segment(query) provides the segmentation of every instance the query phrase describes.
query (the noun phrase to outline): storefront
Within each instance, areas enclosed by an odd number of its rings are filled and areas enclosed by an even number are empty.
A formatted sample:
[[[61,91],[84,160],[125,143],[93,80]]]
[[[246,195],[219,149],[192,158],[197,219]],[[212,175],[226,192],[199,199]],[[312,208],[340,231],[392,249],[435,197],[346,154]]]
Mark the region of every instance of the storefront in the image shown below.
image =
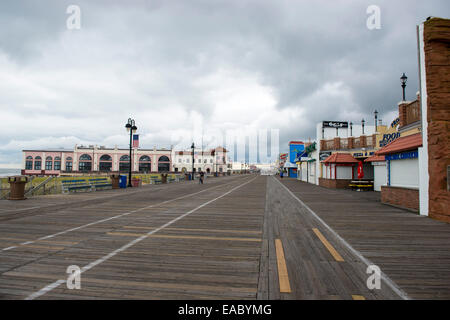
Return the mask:
[[[378,151],[376,155],[385,156],[386,164],[386,185],[381,186],[381,192],[382,202],[404,208],[419,212],[419,159],[418,148],[422,146],[422,136],[420,133],[400,138]]]
[[[365,160],[365,164],[370,164],[373,168],[373,181],[374,191],[381,191],[381,187],[386,185],[387,181],[387,171],[386,167],[385,156],[381,156],[375,155]]]
[[[331,188],[347,188],[351,181],[354,179],[356,170],[355,169],[359,162],[348,153],[335,153],[330,156],[323,162],[324,166],[323,167],[322,178],[319,178],[319,185],[324,187]]]

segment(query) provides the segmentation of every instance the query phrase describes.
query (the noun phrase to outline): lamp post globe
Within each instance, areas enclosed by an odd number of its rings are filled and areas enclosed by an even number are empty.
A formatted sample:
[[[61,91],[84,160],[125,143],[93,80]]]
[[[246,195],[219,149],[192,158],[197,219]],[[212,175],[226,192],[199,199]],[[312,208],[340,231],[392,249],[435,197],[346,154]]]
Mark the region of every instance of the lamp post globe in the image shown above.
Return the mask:
[[[374,111],[375,123],[375,131],[377,131],[377,126],[378,112],[377,110]]]
[[[194,141],[191,146],[192,152],[192,180],[194,180],[194,169],[195,171],[194,164],[194,152],[195,148]]]
[[[403,75],[400,77],[401,83],[403,94],[403,101],[405,101],[405,90],[408,77],[407,77],[404,72]]]
[[[137,127],[135,124],[135,120],[130,118],[129,117],[128,121],[125,126],[127,130],[130,134],[129,151],[129,160],[128,185],[126,186],[131,187],[132,187],[131,181],[132,177],[132,141],[133,133],[137,131]]]

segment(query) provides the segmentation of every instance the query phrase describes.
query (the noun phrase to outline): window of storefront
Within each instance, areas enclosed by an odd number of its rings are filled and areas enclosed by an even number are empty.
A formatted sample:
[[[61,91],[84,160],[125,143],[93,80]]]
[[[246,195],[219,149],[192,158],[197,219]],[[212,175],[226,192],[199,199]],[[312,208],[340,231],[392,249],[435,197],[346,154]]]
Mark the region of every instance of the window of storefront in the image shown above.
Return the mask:
[[[37,170],[41,170],[42,160],[40,156],[36,156],[38,157],[35,157],[34,165],[34,169]]]
[[[146,156],[141,156],[139,160],[139,172],[146,173],[151,172],[151,159],[150,157],[145,155]]]
[[[32,170],[33,166],[33,157],[29,156],[27,157],[26,158],[25,169],[28,170]]]
[[[92,169],[92,159],[90,155],[84,154],[79,158],[79,171],[86,172],[91,171]]]
[[[52,170],[53,165],[53,161],[52,157],[48,156],[50,157],[46,157],[45,168],[45,170]]]
[[[99,166],[99,170],[102,172],[107,172],[111,171],[112,167],[112,157],[109,155],[102,155],[100,158]]]
[[[61,158],[59,157],[55,157],[54,162],[54,170],[61,170]]]
[[[70,157],[67,157],[66,160],[66,170],[67,172],[71,172],[73,168],[73,164],[72,160],[74,160]]]
[[[161,156],[158,160],[158,172],[166,172],[170,171],[170,161],[168,157],[166,156]]]
[[[123,155],[125,156],[121,156],[119,162],[119,171],[122,172],[129,172],[130,166],[130,157],[127,155]]]

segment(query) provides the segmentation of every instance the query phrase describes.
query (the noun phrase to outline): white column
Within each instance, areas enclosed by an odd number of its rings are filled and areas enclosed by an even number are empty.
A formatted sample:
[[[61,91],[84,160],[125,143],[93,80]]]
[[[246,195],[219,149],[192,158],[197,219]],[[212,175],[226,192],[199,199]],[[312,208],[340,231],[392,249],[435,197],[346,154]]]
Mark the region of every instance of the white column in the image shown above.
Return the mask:
[[[428,160],[428,133],[427,110],[427,92],[426,79],[425,60],[424,41],[423,36],[424,28],[424,24],[421,24],[418,28],[419,65],[420,85],[420,98],[421,110],[422,132],[422,143],[423,147],[418,148],[419,166],[419,209],[420,215],[428,216],[429,206],[429,183]]]

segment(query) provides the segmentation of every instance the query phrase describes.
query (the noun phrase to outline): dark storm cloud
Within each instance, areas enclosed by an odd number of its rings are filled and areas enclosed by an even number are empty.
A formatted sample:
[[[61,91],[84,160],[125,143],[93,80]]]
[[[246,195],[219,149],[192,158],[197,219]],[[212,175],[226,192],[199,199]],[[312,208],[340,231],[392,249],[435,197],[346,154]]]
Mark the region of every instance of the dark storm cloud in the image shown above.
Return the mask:
[[[324,119],[360,121],[362,117],[370,121],[375,108],[386,123],[391,121],[401,97],[399,77],[404,71],[408,76],[407,98],[413,99],[418,88],[416,27],[430,15],[437,16],[450,11],[448,1],[238,1],[192,0],[188,1],[4,1],[0,3],[0,86],[0,110],[4,124],[0,129],[0,162],[20,162],[18,150],[25,147],[72,147],[75,142],[124,145],[123,123],[131,115],[137,119],[144,143],[170,145],[172,134],[187,135],[195,121],[202,119],[205,125],[218,130],[243,127],[256,128],[280,128],[280,143],[285,146],[289,140],[315,138],[315,123]],[[66,30],[66,7],[71,4],[80,5],[82,30]],[[373,3],[381,8],[381,29],[371,31],[366,28],[366,8]]]

